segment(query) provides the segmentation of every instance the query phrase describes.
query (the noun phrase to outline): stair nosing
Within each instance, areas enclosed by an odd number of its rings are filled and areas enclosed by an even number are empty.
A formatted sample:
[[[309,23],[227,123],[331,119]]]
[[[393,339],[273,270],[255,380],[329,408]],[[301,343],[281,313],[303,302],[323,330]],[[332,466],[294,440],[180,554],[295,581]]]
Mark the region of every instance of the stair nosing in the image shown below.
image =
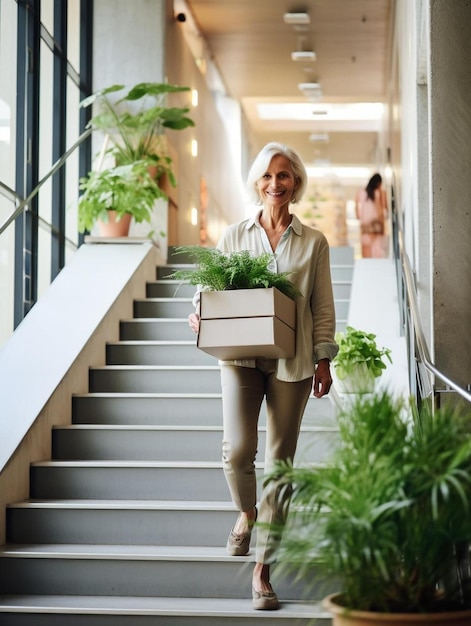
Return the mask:
[[[192,511],[231,511],[235,513],[237,510],[234,504],[230,501],[203,501],[167,500],[128,500],[110,499],[112,500],[100,499],[95,500],[89,499],[79,499],[75,500],[61,499],[33,499],[14,503],[7,505],[7,509],[19,509],[80,510],[119,510]]]
[[[120,596],[18,595],[8,594],[0,597],[0,612],[24,613],[55,614],[110,615],[187,616],[192,615],[200,617],[225,617],[256,618],[249,599],[233,598],[195,598],[147,596]],[[256,615],[257,619],[279,620],[288,618],[297,619],[331,618],[330,614],[325,611],[319,601],[300,601],[291,600],[282,604],[276,615],[271,612],[266,614],[262,613]],[[131,607],[129,603],[137,603],[139,607]]]

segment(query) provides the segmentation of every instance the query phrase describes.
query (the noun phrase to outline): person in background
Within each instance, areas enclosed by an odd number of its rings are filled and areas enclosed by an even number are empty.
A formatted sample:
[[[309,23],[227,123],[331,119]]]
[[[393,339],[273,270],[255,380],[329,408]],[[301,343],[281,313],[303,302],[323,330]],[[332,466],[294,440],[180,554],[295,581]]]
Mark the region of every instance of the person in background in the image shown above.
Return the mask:
[[[258,445],[258,424],[260,408],[265,397],[267,410],[265,473],[273,471],[275,461],[293,459],[302,418],[311,390],[317,399],[327,395],[332,383],[330,363],[339,349],[334,339],[336,322],[330,269],[329,246],[325,236],[319,231],[304,225],[289,210],[290,204],[301,200],[307,185],[307,174],[301,159],[290,147],[272,141],[264,147],[255,159],[248,175],[247,185],[251,202],[262,206],[256,215],[226,228],[216,247],[223,252],[249,250],[255,257],[267,252],[273,254],[272,271],[291,272],[290,279],[302,294],[296,301],[296,353],[292,359],[264,360],[220,361],[223,405],[223,427],[222,458],[224,472],[232,499],[240,513],[229,535],[226,548],[230,555],[241,556],[248,554],[252,529],[257,519],[257,488],[255,461]],[[269,526],[285,519],[288,500],[279,503],[276,487],[271,484],[262,490],[259,505],[258,520],[265,524],[257,526],[256,561],[252,578],[253,608],[271,611],[279,607],[279,600],[270,583],[270,564],[276,560],[277,541]],[[195,333],[199,330],[199,292],[194,297],[195,311],[189,317],[189,325]]]
[[[358,192],[356,199],[356,215],[360,222],[362,258],[383,258],[387,256],[388,237],[385,233],[385,224],[388,213],[386,193],[382,186],[382,178],[379,173],[375,173],[369,181],[365,189]]]

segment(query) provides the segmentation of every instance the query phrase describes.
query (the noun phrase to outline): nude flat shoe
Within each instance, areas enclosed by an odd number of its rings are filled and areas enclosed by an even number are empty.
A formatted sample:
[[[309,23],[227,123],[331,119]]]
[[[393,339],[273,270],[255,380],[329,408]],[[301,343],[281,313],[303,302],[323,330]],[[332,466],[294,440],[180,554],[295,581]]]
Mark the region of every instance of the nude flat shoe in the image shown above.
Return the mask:
[[[258,515],[257,507],[255,507],[255,518],[249,526],[249,531],[242,533],[235,533],[233,528],[230,533],[226,545],[226,549],[229,555],[234,556],[244,556],[248,554],[249,550],[252,531]]]
[[[253,606],[254,610],[277,610],[280,606],[278,598],[276,593],[272,591],[268,592],[259,592],[252,588]]]

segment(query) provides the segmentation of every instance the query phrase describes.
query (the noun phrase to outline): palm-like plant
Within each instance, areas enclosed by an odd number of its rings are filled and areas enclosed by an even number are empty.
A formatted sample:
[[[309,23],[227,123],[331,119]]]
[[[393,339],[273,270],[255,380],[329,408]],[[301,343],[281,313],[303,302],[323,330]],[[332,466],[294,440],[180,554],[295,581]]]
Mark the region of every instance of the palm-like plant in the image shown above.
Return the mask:
[[[278,529],[283,536],[279,559],[285,568],[296,571],[303,580],[316,581],[319,574],[340,584],[342,605],[351,609],[398,613],[433,612],[471,607],[471,585],[468,544],[471,540],[471,426],[469,417],[452,408],[444,408],[433,413],[425,407],[409,413],[401,400],[395,400],[386,392],[369,398],[360,395],[339,417],[340,443],[326,467],[296,467],[281,463],[269,479],[293,490],[288,526]]]

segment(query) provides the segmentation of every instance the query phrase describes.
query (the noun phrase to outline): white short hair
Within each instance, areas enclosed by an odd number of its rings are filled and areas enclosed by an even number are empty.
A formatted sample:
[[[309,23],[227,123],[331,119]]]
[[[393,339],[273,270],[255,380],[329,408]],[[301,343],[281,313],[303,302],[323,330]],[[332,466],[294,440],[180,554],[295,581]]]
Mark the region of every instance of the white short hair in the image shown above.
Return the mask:
[[[296,191],[291,201],[293,203],[299,202],[302,198],[306,190],[307,184],[307,172],[301,159],[297,153],[290,147],[284,144],[276,142],[270,142],[263,147],[256,157],[251,167],[247,177],[247,192],[249,203],[260,205],[262,204],[257,188],[256,183],[267,171],[271,161],[274,156],[281,155],[287,158],[290,162],[293,174],[298,184]]]

